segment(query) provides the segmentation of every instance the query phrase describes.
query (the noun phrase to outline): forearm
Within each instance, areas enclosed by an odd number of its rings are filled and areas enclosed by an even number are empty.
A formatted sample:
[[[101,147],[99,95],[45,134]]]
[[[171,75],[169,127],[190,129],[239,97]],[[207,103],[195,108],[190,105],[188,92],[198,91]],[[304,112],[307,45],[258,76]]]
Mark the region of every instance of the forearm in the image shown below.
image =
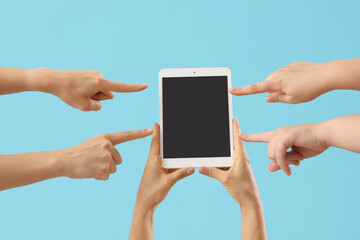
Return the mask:
[[[244,240],[262,240],[267,239],[265,223],[263,211],[263,207],[260,199],[256,200],[258,201],[254,201],[248,204],[240,204],[241,212],[241,239]]]
[[[51,90],[57,87],[56,81],[53,81],[54,77],[59,71],[54,70],[46,68],[30,69],[20,69],[12,68],[0,67],[0,95],[7,94],[29,91],[39,91],[51,93]]]
[[[323,122],[322,125],[321,132],[325,139],[326,143],[330,146],[336,147],[344,149],[355,152],[360,153],[360,115],[349,115],[345,116],[336,118]]]
[[[3,190],[23,186],[53,178],[63,176],[63,168],[61,162],[61,158],[58,151],[50,151],[46,152],[40,152],[20,154],[10,155],[0,155],[0,191]]]
[[[10,68],[0,67],[0,94],[7,94],[19,92],[29,91],[31,87],[30,86],[28,75],[30,70],[28,69],[20,69]]]
[[[150,209],[142,207],[137,204],[135,204],[131,226],[129,237],[129,240],[153,240],[154,238],[154,215],[155,209]]]
[[[358,59],[350,59],[338,60],[328,63],[331,66],[329,74],[330,74],[329,78],[331,79],[329,83],[327,84],[331,85],[331,90],[339,89],[360,90],[360,58],[356,58]]]

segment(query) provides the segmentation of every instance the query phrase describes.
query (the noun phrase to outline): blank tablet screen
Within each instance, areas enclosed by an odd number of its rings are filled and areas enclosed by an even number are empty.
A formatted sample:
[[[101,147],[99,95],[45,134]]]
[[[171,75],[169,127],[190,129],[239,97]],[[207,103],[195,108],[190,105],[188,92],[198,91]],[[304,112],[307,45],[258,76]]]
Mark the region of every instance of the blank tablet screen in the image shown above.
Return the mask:
[[[227,76],[210,76],[208,77],[167,77],[162,79],[163,89],[163,158],[185,158],[208,157],[230,157],[229,114]]]

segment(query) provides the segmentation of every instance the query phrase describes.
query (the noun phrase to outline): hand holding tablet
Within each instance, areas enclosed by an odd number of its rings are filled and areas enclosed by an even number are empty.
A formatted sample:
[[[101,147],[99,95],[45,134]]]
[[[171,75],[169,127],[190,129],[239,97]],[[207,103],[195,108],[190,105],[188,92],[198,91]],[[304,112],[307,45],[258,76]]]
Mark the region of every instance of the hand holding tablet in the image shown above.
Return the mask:
[[[158,205],[163,201],[174,184],[178,181],[194,173],[194,168],[186,168],[174,170],[175,169],[164,169],[161,167],[160,144],[160,128],[158,124],[154,124],[152,140],[149,155],[139,187],[137,195],[129,237],[130,240],[140,240],[154,239],[154,213]]]
[[[228,192],[240,206],[241,210],[241,220],[242,224],[241,229],[241,239],[266,239],[266,231],[262,204],[256,182],[244,144],[239,136],[241,131],[237,118],[233,119],[234,144],[233,161],[232,165],[228,170],[224,170],[213,167],[202,167],[199,169],[199,173],[203,174],[216,179],[221,182]]]

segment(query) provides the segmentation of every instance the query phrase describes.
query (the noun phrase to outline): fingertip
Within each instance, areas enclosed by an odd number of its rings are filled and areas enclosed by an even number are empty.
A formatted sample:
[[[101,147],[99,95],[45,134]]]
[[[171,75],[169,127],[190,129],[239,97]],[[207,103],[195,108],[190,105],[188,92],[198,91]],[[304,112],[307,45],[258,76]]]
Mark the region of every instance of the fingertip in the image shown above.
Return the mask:
[[[195,171],[195,170],[192,166],[191,168],[187,168],[186,172],[188,176],[189,175],[192,175]]]
[[[207,170],[206,167],[200,167],[198,170],[199,173],[205,175],[207,174]]]
[[[274,103],[275,101],[273,97],[269,96],[265,99],[266,101],[266,102],[270,103]]]
[[[140,84],[142,90],[147,89],[148,88],[148,84],[146,83],[142,84]]]
[[[289,167],[287,167],[285,172],[287,176],[291,176],[291,168]]]
[[[149,128],[145,129],[146,134],[148,134],[149,135],[153,133],[153,129]]]
[[[300,161],[295,161],[294,160],[293,165],[298,166],[300,166]]]
[[[229,91],[230,94],[237,95],[239,91],[240,88],[230,88]]]
[[[101,110],[102,106],[102,103],[97,101],[94,101],[92,105],[92,109],[90,110],[94,111],[98,111]]]

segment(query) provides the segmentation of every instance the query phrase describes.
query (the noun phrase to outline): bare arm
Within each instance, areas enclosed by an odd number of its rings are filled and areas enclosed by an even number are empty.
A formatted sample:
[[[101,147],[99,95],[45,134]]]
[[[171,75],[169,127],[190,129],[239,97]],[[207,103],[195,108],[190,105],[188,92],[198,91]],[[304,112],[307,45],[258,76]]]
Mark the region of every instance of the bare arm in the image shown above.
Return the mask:
[[[148,209],[138,204],[136,204],[134,209],[130,232],[129,236],[129,240],[135,240],[139,239],[144,240],[153,240],[154,238],[154,219],[155,209]]]
[[[64,176],[64,169],[61,163],[60,154],[55,151],[51,152],[40,152],[30,153],[11,155],[4,155],[0,156],[0,191],[6,189],[13,188],[38,182],[53,178],[58,177]]]
[[[240,203],[241,209],[241,239],[245,240],[249,239],[258,239],[260,240],[267,239],[266,233],[264,216],[263,212],[263,208],[260,198],[258,201],[254,202],[250,205],[241,205]]]
[[[100,110],[102,106],[101,101],[108,100],[114,98],[113,92],[136,92],[141,91],[147,88],[147,84],[130,84],[107,80],[99,71],[87,70],[77,71],[73,70],[67,71],[62,71],[45,68],[31,69],[20,69],[0,67],[0,94],[8,94],[27,91],[38,91],[52,94],[58,97],[66,103],[71,106],[84,111],[95,111]]]
[[[98,135],[74,147],[62,150],[9,155],[0,155],[0,191],[11,188],[27,185],[38,182],[57,177],[82,178],[94,178],[98,180],[107,180],[110,174],[116,173],[116,166],[122,162],[121,156],[114,146],[123,142],[145,137],[152,133],[152,129],[144,129],[133,131],[105,134]]]
[[[324,134],[327,144],[330,146],[336,147],[348,150],[354,152],[360,153],[360,115],[347,115],[349,116],[344,116],[332,119],[322,123],[323,134]]]
[[[0,67],[0,93],[1,95],[34,90],[32,85],[33,85],[29,79],[29,75],[30,70],[26,69],[20,69],[10,68]]]

